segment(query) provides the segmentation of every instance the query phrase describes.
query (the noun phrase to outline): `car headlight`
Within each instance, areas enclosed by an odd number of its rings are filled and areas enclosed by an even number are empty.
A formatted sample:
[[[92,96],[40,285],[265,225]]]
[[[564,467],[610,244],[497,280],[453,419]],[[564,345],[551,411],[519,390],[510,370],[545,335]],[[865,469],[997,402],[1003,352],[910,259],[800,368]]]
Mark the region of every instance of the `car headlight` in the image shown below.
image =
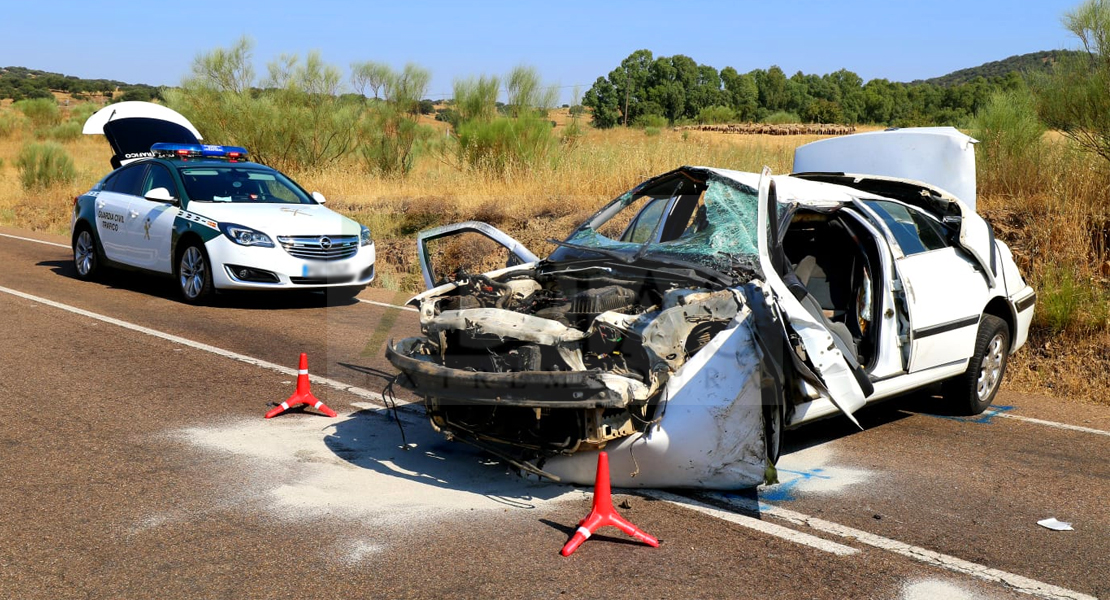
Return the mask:
[[[273,247],[273,242],[269,236],[256,230],[243,226],[231,223],[220,223],[220,230],[230,239],[239,245],[248,246]]]
[[[370,229],[365,226],[361,226],[360,235],[360,246],[370,246],[373,242],[371,235]]]

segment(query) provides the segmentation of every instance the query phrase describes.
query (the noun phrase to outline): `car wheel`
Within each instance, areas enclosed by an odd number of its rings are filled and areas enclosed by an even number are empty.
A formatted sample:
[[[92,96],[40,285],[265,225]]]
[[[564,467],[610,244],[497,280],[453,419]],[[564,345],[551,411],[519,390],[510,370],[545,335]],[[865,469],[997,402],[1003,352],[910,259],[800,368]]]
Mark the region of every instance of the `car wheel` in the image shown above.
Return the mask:
[[[1010,332],[1007,323],[1001,318],[989,314],[982,317],[976,339],[975,349],[965,373],[946,382],[944,393],[955,411],[965,415],[975,415],[983,412],[989,407],[999,388],[1005,371],[1010,344]]]
[[[196,243],[190,243],[180,252],[177,267],[177,279],[180,292],[184,301],[191,304],[199,304],[205,301],[211,296],[213,288],[210,264],[206,253],[203,247]]]
[[[98,275],[100,267],[99,252],[95,238],[88,226],[81,226],[73,240],[74,262],[78,278],[85,280],[92,280]]]

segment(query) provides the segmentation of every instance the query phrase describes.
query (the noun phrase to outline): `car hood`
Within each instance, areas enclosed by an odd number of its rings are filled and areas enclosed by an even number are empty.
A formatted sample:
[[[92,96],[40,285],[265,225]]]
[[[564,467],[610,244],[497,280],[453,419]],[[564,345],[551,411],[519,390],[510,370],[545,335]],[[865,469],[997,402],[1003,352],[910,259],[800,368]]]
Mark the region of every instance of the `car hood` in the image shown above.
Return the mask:
[[[193,202],[188,205],[188,211],[222,223],[233,223],[256,229],[273,236],[328,235],[359,235],[361,227],[358,223],[320,205],[290,204],[266,204]]]

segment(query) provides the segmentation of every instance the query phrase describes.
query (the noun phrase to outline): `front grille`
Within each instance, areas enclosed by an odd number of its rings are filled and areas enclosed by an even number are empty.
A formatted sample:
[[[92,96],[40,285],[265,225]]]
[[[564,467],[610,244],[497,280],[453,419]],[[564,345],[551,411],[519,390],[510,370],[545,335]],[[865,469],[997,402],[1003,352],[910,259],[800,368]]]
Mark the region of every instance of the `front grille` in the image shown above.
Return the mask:
[[[278,236],[278,241],[289,254],[297,258],[315,260],[340,260],[352,257],[357,253],[359,245],[359,236]]]

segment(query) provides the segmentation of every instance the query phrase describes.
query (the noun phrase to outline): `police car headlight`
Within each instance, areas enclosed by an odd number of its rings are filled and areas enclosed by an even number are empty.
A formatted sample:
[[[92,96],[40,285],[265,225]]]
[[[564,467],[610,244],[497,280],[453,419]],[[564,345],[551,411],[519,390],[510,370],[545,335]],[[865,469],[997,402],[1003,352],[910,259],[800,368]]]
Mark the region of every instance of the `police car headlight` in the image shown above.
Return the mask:
[[[270,237],[263,233],[247,227],[230,223],[220,223],[220,230],[230,239],[239,245],[248,246],[273,247],[274,245]]]
[[[373,242],[371,235],[370,229],[365,226],[361,226],[360,235],[360,246],[370,246]]]

